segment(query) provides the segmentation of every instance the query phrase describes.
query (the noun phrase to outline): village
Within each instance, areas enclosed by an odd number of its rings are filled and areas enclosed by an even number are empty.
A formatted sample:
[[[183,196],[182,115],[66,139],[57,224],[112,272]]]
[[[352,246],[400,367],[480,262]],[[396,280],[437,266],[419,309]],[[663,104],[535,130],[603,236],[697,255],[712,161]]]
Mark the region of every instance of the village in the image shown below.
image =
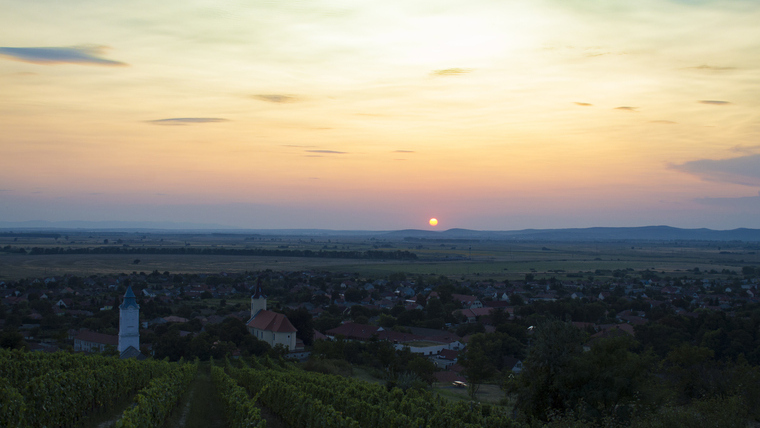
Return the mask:
[[[60,349],[76,352],[118,353],[119,307],[128,288],[134,291],[139,308],[141,355],[175,360],[182,357],[269,354],[302,361],[308,360],[317,340],[386,341],[399,351],[405,350],[426,358],[435,366],[434,381],[442,383],[466,383],[458,358],[474,334],[504,332],[505,322],[512,326],[508,332],[520,343],[499,355],[499,369],[519,374],[529,341],[528,324],[539,315],[555,315],[588,333],[587,347],[600,338],[637,334],[635,328],[669,315],[695,318],[706,312],[721,312],[730,317],[736,309],[759,303],[758,276],[751,266],[740,272],[686,272],[678,279],[650,271],[589,272],[576,280],[537,279],[529,273],[523,281],[457,281],[444,276],[392,274],[380,279],[318,271],[276,272],[271,270],[238,274],[187,275],[155,272],[81,277],[70,275],[0,282],[2,347],[25,347],[33,351],[53,352]],[[227,333],[210,335],[222,327],[239,333],[234,337]]]

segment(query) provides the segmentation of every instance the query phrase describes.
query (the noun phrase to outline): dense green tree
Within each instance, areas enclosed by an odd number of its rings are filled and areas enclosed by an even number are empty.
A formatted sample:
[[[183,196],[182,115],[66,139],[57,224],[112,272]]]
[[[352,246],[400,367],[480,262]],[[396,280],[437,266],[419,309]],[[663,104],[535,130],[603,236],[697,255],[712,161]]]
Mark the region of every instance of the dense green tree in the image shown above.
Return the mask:
[[[353,288],[347,288],[344,292],[344,296],[346,301],[353,302],[360,302],[366,295],[366,291],[361,289]]]
[[[440,299],[433,298],[428,301],[427,302],[425,309],[426,314],[429,319],[440,318],[444,318],[446,315],[445,307],[444,306]]]
[[[314,320],[314,328],[318,331],[324,333],[328,330],[338,327],[342,321],[340,317],[332,316],[328,313],[324,313]]]
[[[565,381],[566,407],[581,410],[590,418],[600,420],[605,417],[628,422],[637,406],[646,405],[654,405],[663,398],[653,387],[654,378],[652,370],[656,365],[656,358],[653,353],[640,354],[632,351],[639,346],[631,336],[624,336],[597,341],[590,350],[575,357],[567,376],[560,377]]]
[[[297,330],[297,337],[303,341],[305,345],[310,346],[313,342],[315,324],[312,316],[306,308],[300,308],[287,311],[285,313],[291,323]]]
[[[481,385],[485,382],[494,378],[497,372],[492,356],[495,351],[490,348],[494,345],[488,339],[484,333],[473,334],[464,351],[460,356],[459,363],[465,368],[464,372],[468,385],[468,391],[472,399],[474,399]]]
[[[24,349],[25,347],[23,338],[21,334],[14,330],[7,329],[2,332],[0,336],[0,348],[15,349]]]
[[[378,325],[385,328],[391,328],[395,326],[397,322],[396,318],[390,315],[383,313],[378,316],[380,317],[379,318]]]
[[[566,406],[566,382],[561,378],[568,375],[572,367],[575,358],[582,353],[582,345],[583,336],[582,332],[568,323],[556,320],[549,320],[538,324],[534,329],[528,354],[523,363],[523,370],[516,380],[508,385],[508,389],[516,395],[516,407],[529,417],[547,420],[547,414],[552,410],[563,411]]]

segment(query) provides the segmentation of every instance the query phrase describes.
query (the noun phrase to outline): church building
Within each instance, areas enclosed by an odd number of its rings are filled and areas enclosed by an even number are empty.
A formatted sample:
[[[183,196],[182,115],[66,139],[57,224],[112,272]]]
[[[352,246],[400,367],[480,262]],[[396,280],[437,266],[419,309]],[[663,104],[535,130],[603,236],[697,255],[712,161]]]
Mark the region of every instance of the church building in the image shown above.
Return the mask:
[[[247,330],[258,339],[264,341],[273,347],[281,343],[288,351],[292,351],[296,349],[296,335],[297,329],[293,326],[285,315],[266,310],[266,296],[263,295],[259,280],[251,300],[251,318],[247,323]]]
[[[120,312],[118,343],[118,351],[122,358],[126,358],[134,356],[136,357],[140,354],[139,335],[139,306],[136,302],[136,297],[129,285],[122,304],[119,308]]]

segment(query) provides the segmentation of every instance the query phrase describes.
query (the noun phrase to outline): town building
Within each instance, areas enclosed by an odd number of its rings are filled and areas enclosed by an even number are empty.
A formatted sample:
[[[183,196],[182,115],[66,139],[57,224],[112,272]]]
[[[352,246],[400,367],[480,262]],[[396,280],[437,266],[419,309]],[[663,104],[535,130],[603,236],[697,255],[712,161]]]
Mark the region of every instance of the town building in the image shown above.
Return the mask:
[[[108,347],[116,348],[118,343],[118,336],[105,334],[89,331],[82,331],[76,335],[74,339],[74,352],[102,352],[106,351]]]
[[[119,306],[120,312],[119,330],[118,341],[118,351],[121,356],[131,347],[139,353],[140,346],[139,343],[139,306],[136,302],[136,297],[130,285],[126,291],[122,305]]]
[[[260,282],[256,287],[255,291],[251,299],[251,318],[247,323],[247,330],[258,339],[264,341],[273,347],[279,344],[283,345],[288,351],[292,351],[296,349],[296,334],[297,330],[290,322],[286,316],[266,309],[267,301],[266,297],[262,292]]]

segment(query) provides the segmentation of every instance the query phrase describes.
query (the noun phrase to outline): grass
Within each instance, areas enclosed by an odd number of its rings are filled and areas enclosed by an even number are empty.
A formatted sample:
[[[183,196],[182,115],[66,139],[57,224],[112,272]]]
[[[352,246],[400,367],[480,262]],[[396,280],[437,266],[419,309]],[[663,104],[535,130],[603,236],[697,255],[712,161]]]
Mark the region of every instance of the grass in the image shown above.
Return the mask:
[[[373,375],[368,369],[361,367],[353,366],[353,373],[352,378],[372,383],[385,384],[386,382],[384,379],[378,378]]]
[[[210,366],[205,363],[200,366],[197,374],[184,396],[164,426],[168,428],[219,428],[227,426],[227,422],[224,418],[224,411],[210,376]]]
[[[483,384],[476,395],[476,401],[483,403],[494,404],[499,404],[504,397],[504,393],[498,385]],[[454,387],[448,384],[441,384],[433,387],[433,391],[441,395],[441,397],[454,401],[470,401],[470,396],[467,388],[460,388]]]
[[[130,396],[122,399],[113,405],[107,408],[98,409],[97,411],[87,416],[82,422],[82,428],[106,428],[111,426],[122,416],[123,412],[133,405],[134,401],[134,396]]]
[[[391,261],[340,259],[205,255],[59,255],[31,256],[0,252],[0,280],[71,274],[82,276],[139,272],[208,273],[256,271],[271,269],[275,271],[328,270],[337,273],[357,273],[361,275],[380,277],[403,271],[409,276],[422,275],[441,275],[469,281],[491,279],[500,281],[522,279],[530,272],[537,278],[552,277],[566,279],[568,273],[586,275],[597,270],[632,269],[636,271],[648,269],[674,276],[683,276],[685,271],[698,267],[703,271],[716,270],[740,271],[742,266],[760,264],[760,254],[743,243],[612,243],[520,243],[501,241],[485,241],[462,244],[433,242],[413,243],[394,241],[391,248],[378,248],[382,250],[410,250],[421,258],[417,261]],[[291,237],[282,237],[247,241],[245,236],[189,235],[148,235],[111,233],[75,236],[69,241],[46,238],[17,238],[0,237],[0,248],[6,245],[28,248],[39,246],[89,247],[102,245],[106,236],[112,243],[121,238],[131,246],[164,247],[176,246],[240,248],[244,247],[306,249],[319,250],[325,245],[362,251],[373,248],[375,242],[359,238],[332,238],[332,243],[323,237],[312,241]],[[461,256],[456,260],[445,260],[452,256]]]

